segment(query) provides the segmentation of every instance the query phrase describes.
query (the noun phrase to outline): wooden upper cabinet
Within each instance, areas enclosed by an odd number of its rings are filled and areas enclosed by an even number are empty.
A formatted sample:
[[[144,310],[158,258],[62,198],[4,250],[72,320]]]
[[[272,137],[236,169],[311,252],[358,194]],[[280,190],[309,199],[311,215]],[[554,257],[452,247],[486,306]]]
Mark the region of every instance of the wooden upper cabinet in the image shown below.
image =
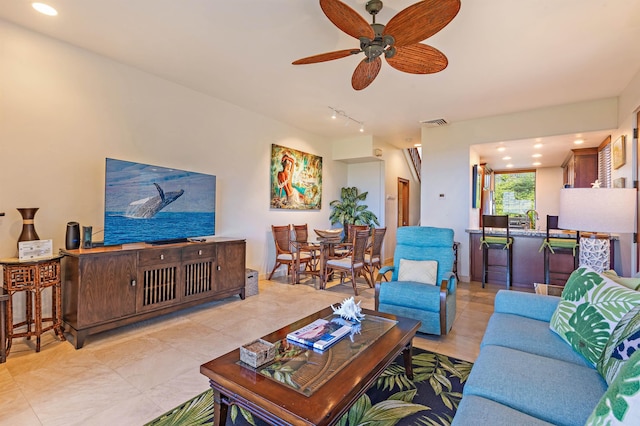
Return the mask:
[[[584,148],[582,149],[573,149],[563,164],[564,176],[564,184],[576,188],[591,188],[591,184],[598,179],[598,153],[597,148]]]

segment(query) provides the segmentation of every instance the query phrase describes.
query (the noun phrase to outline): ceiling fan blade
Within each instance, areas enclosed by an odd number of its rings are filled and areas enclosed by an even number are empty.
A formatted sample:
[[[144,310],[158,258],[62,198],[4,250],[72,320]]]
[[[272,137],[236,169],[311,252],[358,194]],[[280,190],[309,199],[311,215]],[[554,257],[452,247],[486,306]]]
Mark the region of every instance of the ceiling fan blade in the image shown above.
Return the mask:
[[[367,62],[367,59],[362,60],[356,68],[353,74],[352,79],[352,87],[356,90],[361,90],[367,87],[371,84],[378,74],[381,68],[382,60],[378,57],[371,61],[372,62]]]
[[[423,0],[404,9],[392,18],[385,27],[384,34],[393,36],[395,40],[395,46],[404,46],[417,43],[435,34],[447,25],[456,15],[460,8],[460,0]]]
[[[369,23],[359,14],[350,7],[338,0],[320,0],[320,6],[325,14],[334,25],[347,34],[355,38],[366,37],[373,39],[375,35],[373,30]]]
[[[311,56],[299,59],[293,62],[294,65],[307,64],[315,63],[333,60],[343,58],[351,55],[360,53],[360,50],[354,49],[346,49],[344,50],[334,51]]]
[[[448,60],[446,56],[436,48],[420,43],[416,43],[402,47],[398,47],[395,55],[391,58],[387,58],[387,62],[394,68],[407,73],[418,74],[428,74],[440,72],[446,68],[448,64]]]

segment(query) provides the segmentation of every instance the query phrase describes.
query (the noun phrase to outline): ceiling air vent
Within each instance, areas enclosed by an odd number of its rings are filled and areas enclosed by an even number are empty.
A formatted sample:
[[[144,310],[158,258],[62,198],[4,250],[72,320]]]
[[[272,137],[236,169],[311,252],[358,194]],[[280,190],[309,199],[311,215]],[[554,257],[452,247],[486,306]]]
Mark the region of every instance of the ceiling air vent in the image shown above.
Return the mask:
[[[444,119],[434,119],[432,120],[426,120],[419,122],[422,124],[426,126],[427,127],[438,127],[443,126],[448,124],[448,122]]]

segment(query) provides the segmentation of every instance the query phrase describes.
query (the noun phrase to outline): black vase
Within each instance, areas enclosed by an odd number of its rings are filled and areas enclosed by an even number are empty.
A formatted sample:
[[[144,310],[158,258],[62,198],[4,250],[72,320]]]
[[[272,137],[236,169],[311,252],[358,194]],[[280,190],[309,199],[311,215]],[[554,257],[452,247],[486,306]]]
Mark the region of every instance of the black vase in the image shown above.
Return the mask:
[[[34,217],[39,208],[17,208],[21,215],[23,219],[23,226],[22,231],[18,239],[18,242],[27,241],[38,240],[40,239],[35,229],[34,222]]]

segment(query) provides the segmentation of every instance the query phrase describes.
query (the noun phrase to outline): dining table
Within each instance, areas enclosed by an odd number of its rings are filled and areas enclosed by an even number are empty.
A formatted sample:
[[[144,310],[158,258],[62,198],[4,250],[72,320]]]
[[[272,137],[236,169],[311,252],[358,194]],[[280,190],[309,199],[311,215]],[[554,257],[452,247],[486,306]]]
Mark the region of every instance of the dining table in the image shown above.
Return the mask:
[[[320,289],[325,289],[327,282],[332,274],[330,273],[325,276],[326,262],[330,259],[336,257],[336,248],[349,248],[351,243],[342,242],[341,238],[328,238],[318,237],[316,241],[309,241],[305,242],[291,241],[291,250],[295,259],[291,274],[291,280],[294,285],[300,283],[300,278],[302,274],[320,277]],[[300,268],[301,263],[300,258],[300,254],[305,252],[311,254],[311,260],[303,271]]]

